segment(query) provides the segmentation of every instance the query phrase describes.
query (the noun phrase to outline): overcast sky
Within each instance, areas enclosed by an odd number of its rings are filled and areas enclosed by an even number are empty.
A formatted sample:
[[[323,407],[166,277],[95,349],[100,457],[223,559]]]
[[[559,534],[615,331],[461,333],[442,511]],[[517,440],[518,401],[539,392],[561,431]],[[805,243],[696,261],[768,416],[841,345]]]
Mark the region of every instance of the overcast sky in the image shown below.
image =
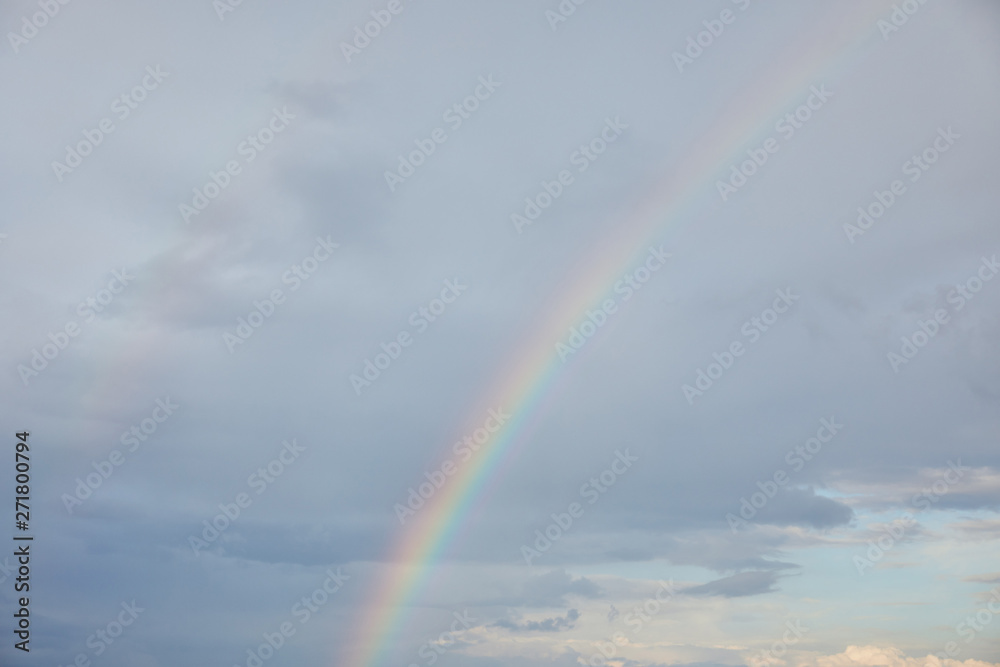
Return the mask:
[[[1,421],[9,448],[0,469],[0,495],[13,529],[15,432],[31,432],[31,653],[14,649],[14,546],[0,549],[1,663],[122,667],[297,665],[461,667],[696,666],[922,667],[937,654],[946,667],[1000,665],[1000,447],[1000,189],[1000,6],[990,0],[792,1],[371,0],[339,3],[187,0],[150,4],[13,0],[0,5],[3,151],[0,178]],[[463,505],[471,508],[373,661],[362,634],[382,583],[414,563],[393,556],[397,546],[495,447],[504,449]]]

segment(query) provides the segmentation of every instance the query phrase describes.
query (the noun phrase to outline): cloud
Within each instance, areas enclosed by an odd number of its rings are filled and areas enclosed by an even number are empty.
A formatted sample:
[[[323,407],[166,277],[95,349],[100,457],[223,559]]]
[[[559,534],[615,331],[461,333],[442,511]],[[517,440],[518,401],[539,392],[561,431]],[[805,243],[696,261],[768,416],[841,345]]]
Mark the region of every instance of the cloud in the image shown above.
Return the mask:
[[[620,616],[619,610],[612,604],[609,609],[607,615],[608,623],[612,622]]]
[[[820,529],[825,529],[848,524],[854,517],[854,510],[840,501],[817,495],[814,488],[805,489],[789,488],[769,502],[755,519],[759,523],[764,523],[781,526],[802,526]]]
[[[709,596],[740,597],[768,593],[776,590],[775,585],[782,574],[776,570],[769,571],[757,571],[743,572],[701,585],[681,590],[684,594],[696,596]]]
[[[548,618],[538,621],[528,621],[520,623],[504,619],[494,622],[493,627],[503,628],[515,632],[558,632],[564,630],[572,629],[580,616],[579,610],[574,609],[570,609],[565,616]]]
[[[990,466],[971,467],[967,458],[963,463],[962,457],[953,456],[949,458],[953,466],[943,466],[887,471],[872,480],[866,475],[851,474],[840,479],[842,473],[836,473],[830,486],[846,496],[842,502],[854,508],[864,508],[874,510],[885,510],[905,507],[911,510],[944,509],[974,510],[979,509],[997,509],[1000,505],[1000,470]]]
[[[727,665],[722,663],[710,662],[701,662],[679,663],[670,664],[669,666],[665,663],[645,663],[632,660],[625,660],[622,667],[734,667],[731,665]]]
[[[960,534],[963,538],[974,541],[992,541],[1000,538],[1000,519],[970,519],[964,521],[958,522],[953,526]]]
[[[815,658],[810,664],[820,667],[925,667],[929,664],[944,667],[996,667],[999,663],[993,663],[972,659],[961,661],[950,659],[943,660],[931,655],[922,658],[910,657],[897,648],[886,648],[875,646],[848,646],[843,653]]]

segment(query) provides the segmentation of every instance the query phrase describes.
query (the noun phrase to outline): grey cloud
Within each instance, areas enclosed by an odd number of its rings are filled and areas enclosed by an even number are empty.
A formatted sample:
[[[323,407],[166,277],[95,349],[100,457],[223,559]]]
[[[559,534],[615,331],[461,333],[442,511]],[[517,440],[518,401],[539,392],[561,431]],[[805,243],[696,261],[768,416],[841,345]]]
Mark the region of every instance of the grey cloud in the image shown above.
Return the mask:
[[[775,591],[778,580],[784,576],[778,569],[768,571],[756,571],[742,572],[698,586],[682,589],[682,593],[695,596],[710,596],[739,597],[769,593]]]
[[[579,611],[575,609],[569,609],[565,616],[548,618],[540,621],[527,621],[521,622],[505,619],[499,620],[492,624],[495,627],[499,627],[514,632],[557,632],[574,628],[576,623],[580,616]]]

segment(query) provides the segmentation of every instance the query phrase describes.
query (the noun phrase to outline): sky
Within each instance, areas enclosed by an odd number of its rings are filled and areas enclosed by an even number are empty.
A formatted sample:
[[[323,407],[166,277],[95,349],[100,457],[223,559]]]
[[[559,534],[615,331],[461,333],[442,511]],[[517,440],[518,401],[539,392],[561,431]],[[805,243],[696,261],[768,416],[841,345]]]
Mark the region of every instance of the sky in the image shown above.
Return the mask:
[[[1000,6],[990,1],[512,0],[506,2],[189,0],[128,6],[103,0],[13,0],[0,5],[3,158],[0,162],[0,421],[6,443],[0,474],[7,529],[0,533],[0,665],[133,667],[186,665],[380,667],[738,667],[995,667],[1000,665],[1000,381],[1000,190],[995,188],[1000,125]],[[30,461],[29,526],[15,527],[16,453],[21,432]],[[30,535],[30,590],[17,592],[16,537]],[[30,610],[30,652],[17,648],[14,613]]]

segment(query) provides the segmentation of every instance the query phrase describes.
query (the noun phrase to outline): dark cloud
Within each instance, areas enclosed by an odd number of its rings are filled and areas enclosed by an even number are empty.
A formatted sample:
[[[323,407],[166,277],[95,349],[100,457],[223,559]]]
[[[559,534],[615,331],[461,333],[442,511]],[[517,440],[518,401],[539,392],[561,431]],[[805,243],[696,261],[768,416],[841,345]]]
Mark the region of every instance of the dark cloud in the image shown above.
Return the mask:
[[[548,618],[540,621],[528,621],[520,622],[504,619],[494,622],[492,626],[506,629],[512,632],[558,632],[564,630],[572,629],[580,616],[579,611],[575,609],[569,609],[565,616]]]
[[[821,529],[826,529],[849,524],[855,515],[851,507],[835,500],[816,495],[814,488],[804,489],[791,488],[783,491],[770,500],[767,504],[753,520],[757,522],[781,526],[800,526]]]
[[[769,571],[752,571],[739,573],[701,585],[680,590],[684,594],[696,596],[709,596],[738,597],[757,595],[774,592],[778,581],[784,575],[777,570]]]

